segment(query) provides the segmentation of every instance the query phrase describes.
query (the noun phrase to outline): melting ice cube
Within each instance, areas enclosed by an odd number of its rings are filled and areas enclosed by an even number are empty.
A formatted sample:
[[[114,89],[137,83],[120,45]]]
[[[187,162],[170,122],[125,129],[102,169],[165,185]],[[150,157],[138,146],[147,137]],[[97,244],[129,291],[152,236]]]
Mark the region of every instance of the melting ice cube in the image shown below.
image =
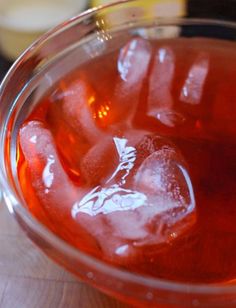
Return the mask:
[[[126,82],[120,87],[124,88],[129,86],[133,87],[140,84],[145,76],[149,63],[151,55],[151,47],[149,42],[143,39],[137,38],[132,40],[125,46],[121,49],[120,54],[118,60],[118,70],[120,74],[121,79]]]
[[[135,210],[142,206],[146,206],[147,199],[145,195],[130,188],[124,188],[126,180],[134,166],[136,158],[136,151],[134,147],[127,145],[127,139],[115,137],[113,141],[115,145],[119,159],[113,173],[103,186],[97,186],[82,198],[82,200],[76,202],[72,209],[72,215],[91,235],[95,237],[102,249],[106,257],[113,259],[118,248],[118,259],[123,257],[121,255],[129,257],[130,253],[134,252],[132,245],[127,245],[127,240],[142,237],[147,233],[138,224],[135,228],[131,226],[133,222],[137,223],[138,216]],[[126,249],[119,249],[119,247],[126,247]],[[106,236],[110,234],[109,238]]]
[[[134,177],[134,189],[146,195],[152,212],[152,216],[148,216],[149,211],[147,210],[146,218],[148,218],[146,222],[152,230],[158,230],[156,241],[161,240],[168,240],[171,234],[180,235],[192,225],[194,221],[195,205],[195,201],[193,189],[190,177],[184,159],[179,151],[174,145],[162,138],[158,137],[146,137],[144,141],[144,145],[148,145],[148,149],[145,146],[144,153],[140,153],[142,161]],[[140,152],[142,150],[143,145],[140,145]]]
[[[195,203],[192,185],[183,157],[173,144],[160,137],[152,136],[146,136],[136,148],[132,146],[128,146],[127,140],[119,138],[114,140],[119,158],[119,162],[118,166],[111,177],[103,186],[97,186],[80,200],[75,203],[72,210],[73,217],[97,239],[105,255],[109,258],[115,258],[122,263],[122,258],[126,258],[137,256],[139,247],[151,245],[159,245],[170,241],[179,236],[193,225],[195,220]],[[133,185],[126,187],[128,177],[132,177]]]
[[[80,162],[81,158],[87,153],[91,146],[97,143],[98,140],[103,138],[103,134],[97,126],[94,119],[89,105],[91,97],[94,97],[94,92],[86,81],[81,78],[79,78],[71,83],[61,85],[64,87],[61,92],[53,95],[57,97],[52,97],[52,102],[49,109],[48,120],[50,128],[53,133],[58,147],[64,159],[74,174],[79,174]]]
[[[96,143],[101,136],[101,132],[96,125],[94,118],[89,105],[90,103],[90,98],[95,95],[93,90],[86,81],[82,80],[83,79],[78,79],[68,86],[67,90],[63,94],[64,98],[62,106],[62,117],[66,118],[68,125],[72,126],[76,131],[78,135],[87,139],[92,143]]]
[[[171,91],[172,83],[174,75],[175,65],[175,56],[172,50],[168,47],[162,47],[157,50],[154,58],[154,62],[152,68],[150,76],[149,84],[148,105],[148,115],[152,116],[156,118],[161,122],[166,125],[170,126],[174,126],[175,117],[172,116],[173,101]]]
[[[47,208],[50,214],[55,213],[55,220],[59,216],[63,216],[63,214],[69,216],[71,206],[79,196],[79,195],[75,187],[68,177],[63,168],[60,161],[53,138],[49,130],[44,127],[43,124],[38,121],[31,121],[24,126],[20,131],[20,145],[27,163],[27,167],[31,178],[32,184],[43,207]]]
[[[122,187],[126,184],[126,179],[129,175],[134,166],[136,158],[136,149],[131,146],[127,146],[127,139],[114,137],[113,139],[117,152],[119,158],[117,163],[117,167],[113,171],[113,173],[103,186],[97,186],[90,192],[81,200],[74,205],[72,211],[72,216],[75,217],[81,213],[86,213],[92,216],[95,216],[99,214],[108,214],[113,212],[133,209],[145,204],[146,196],[130,189],[126,189]]]
[[[134,117],[142,88],[144,80],[147,74],[148,69],[152,51],[151,44],[147,41],[143,39],[139,38],[135,38],[129,42],[121,49],[117,64],[118,68],[119,75],[117,79],[114,95],[111,101],[110,119],[111,123],[122,121],[128,121],[130,125],[130,122]]]
[[[208,74],[209,68],[209,60],[208,56],[204,53],[199,55],[191,67],[181,92],[180,99],[181,101],[194,105],[199,104],[201,101],[204,85]]]
[[[105,136],[94,145],[88,151],[81,160],[80,165],[80,170],[82,177],[86,182],[87,184],[92,185],[97,185],[105,182],[112,174],[117,165],[119,158],[115,149],[115,145],[112,136]]]
[[[71,216],[71,207],[84,193],[74,185],[67,175],[61,163],[51,132],[39,121],[30,121],[20,129],[19,142],[26,161],[25,167],[26,174],[29,178],[21,183],[28,203],[33,213],[51,228],[60,236],[78,246],[78,238],[79,240],[79,245],[88,251],[97,251],[97,244],[84,228],[77,223]]]

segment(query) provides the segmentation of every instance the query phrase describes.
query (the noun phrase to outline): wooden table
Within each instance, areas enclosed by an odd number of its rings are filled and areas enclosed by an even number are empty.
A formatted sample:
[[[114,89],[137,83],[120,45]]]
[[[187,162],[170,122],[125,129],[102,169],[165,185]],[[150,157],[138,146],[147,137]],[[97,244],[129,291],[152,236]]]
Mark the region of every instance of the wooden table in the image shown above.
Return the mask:
[[[26,236],[20,229],[14,219],[8,212],[4,204],[0,204],[0,308],[78,308],[127,308],[128,306],[120,303],[96,290],[80,281],[48,259]]]

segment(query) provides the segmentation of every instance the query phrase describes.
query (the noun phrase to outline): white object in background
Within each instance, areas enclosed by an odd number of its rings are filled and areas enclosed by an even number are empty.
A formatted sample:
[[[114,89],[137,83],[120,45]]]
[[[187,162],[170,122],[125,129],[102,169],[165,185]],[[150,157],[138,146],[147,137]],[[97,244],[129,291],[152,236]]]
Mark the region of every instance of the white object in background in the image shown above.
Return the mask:
[[[49,29],[84,10],[87,6],[88,0],[5,0],[0,2],[0,48],[3,54],[8,58],[12,60],[16,59],[32,42]]]

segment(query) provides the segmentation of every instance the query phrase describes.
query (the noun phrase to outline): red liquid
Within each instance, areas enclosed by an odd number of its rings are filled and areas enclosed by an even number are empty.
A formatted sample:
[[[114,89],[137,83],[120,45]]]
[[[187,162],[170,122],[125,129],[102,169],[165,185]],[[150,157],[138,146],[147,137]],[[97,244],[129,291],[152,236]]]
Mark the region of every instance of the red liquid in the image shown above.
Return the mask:
[[[53,88],[25,122],[20,131],[19,140],[18,174],[23,193],[30,210],[34,215],[62,238],[78,248],[106,261],[136,272],[177,281],[208,283],[228,283],[236,279],[236,90],[235,82],[236,70],[235,43],[201,39],[177,39],[154,42],[134,39],[121,50],[90,61],[72,73]]]

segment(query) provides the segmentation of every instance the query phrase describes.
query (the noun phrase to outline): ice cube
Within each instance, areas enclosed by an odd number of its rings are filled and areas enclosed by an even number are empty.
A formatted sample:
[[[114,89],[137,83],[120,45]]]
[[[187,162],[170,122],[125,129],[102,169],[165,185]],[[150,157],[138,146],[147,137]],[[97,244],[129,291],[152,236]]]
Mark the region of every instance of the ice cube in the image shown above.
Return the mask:
[[[154,198],[155,201],[156,196],[162,196],[166,199],[171,199],[177,202],[175,206],[181,205],[185,205],[192,204],[192,200],[191,196],[192,192],[192,187],[188,188],[189,179],[185,177],[187,172],[184,166],[179,162],[184,159],[179,159],[177,154],[174,149],[168,146],[163,146],[147,157],[139,168],[135,176],[135,188],[139,191],[145,192],[145,194],[149,196],[149,199]]]
[[[109,220],[107,215],[101,214],[96,216],[92,216],[85,213],[81,213],[76,219],[79,224],[88,231],[88,232],[97,242],[102,252],[102,257],[105,259],[122,265],[127,264],[134,262],[133,260],[137,259],[139,252],[133,245],[132,241],[130,242],[116,234],[114,234],[114,228]],[[121,212],[120,220],[125,219],[125,212]],[[132,227],[130,224],[130,230]]]
[[[82,158],[80,164],[80,172],[83,179],[85,179],[86,183],[93,186],[95,185],[104,184],[117,171],[120,176],[119,180],[116,176],[117,184],[122,178],[121,172],[124,176],[125,168],[118,167],[121,161],[122,153],[122,147],[125,147],[126,144],[133,149],[132,147],[139,143],[142,138],[147,134],[147,131],[140,130],[136,129],[122,129],[115,126],[110,129],[110,134],[106,134],[92,147],[88,151]],[[127,159],[130,157],[124,156],[123,159]]]
[[[148,134],[145,134],[138,144],[136,146],[137,153],[137,157],[136,168],[137,166],[139,167],[146,158],[159,149],[166,146],[172,147],[173,143],[168,139],[158,135],[154,134]],[[178,153],[178,150],[175,146],[175,149]],[[178,156],[181,157],[181,155]],[[181,162],[184,163],[184,161]]]
[[[191,181],[184,158],[174,145],[162,138],[147,136],[139,148],[140,152],[138,158],[141,163],[134,177],[134,189],[146,195],[148,199],[149,209],[145,209],[148,216],[150,208],[153,216],[148,218],[147,221],[152,230],[158,230],[157,235],[164,240],[168,240],[172,233],[178,236],[190,227],[194,223],[195,209],[195,199]],[[142,154],[142,147],[144,151]],[[143,215],[145,216],[145,211]]]
[[[65,118],[67,123],[73,127],[76,131],[78,135],[82,136],[88,140],[92,143],[96,143],[101,136],[101,132],[97,126],[95,121],[91,110],[90,105],[96,95],[90,87],[86,81],[81,78],[71,83],[63,93],[62,114]]]
[[[118,60],[118,69],[121,78],[125,83],[121,85],[121,88],[127,88],[130,86],[134,87],[142,81],[146,74],[150,59],[151,55],[151,47],[149,42],[143,39],[135,38],[130,41],[127,45],[122,48]]]
[[[81,160],[80,167],[80,171],[83,178],[88,185],[98,185],[104,183],[112,174],[116,168],[119,160],[115,147],[113,139],[111,136],[107,135],[96,143],[84,156]]]
[[[194,105],[199,104],[201,101],[203,90],[208,73],[209,69],[209,58],[207,54],[203,53],[201,53],[196,59],[189,71],[188,75],[181,92],[180,96],[180,100],[186,103],[188,103]]]
[[[145,204],[146,198],[144,195],[134,191],[113,186],[109,188],[100,189],[100,187],[95,188],[91,193],[85,196],[82,202],[76,207],[74,207],[74,218],[88,233],[96,239],[103,252],[103,256],[107,259],[123,264],[132,261],[129,259],[138,255],[138,251],[135,251],[135,248],[133,244],[134,240],[147,237],[148,233],[143,226],[140,228],[139,217],[139,213],[134,210]]]
[[[50,128],[53,133],[59,150],[69,167],[73,172],[75,174],[79,174],[79,168],[81,159],[87,152],[103,135],[103,134],[97,126],[91,110],[90,105],[94,98],[94,93],[85,80],[79,78],[71,83],[63,83],[61,86],[60,92],[54,93],[47,118]]]
[[[133,168],[136,158],[135,148],[129,145],[128,140],[124,138],[113,137],[113,146],[117,153],[117,162],[112,174],[103,185],[99,185],[93,189],[80,200],[75,203],[72,209],[72,215],[90,234],[96,238],[103,250],[104,255],[108,258],[118,258],[118,262],[123,262],[121,257],[122,249],[119,250],[119,247],[126,247],[124,254],[126,259],[132,251],[134,253],[133,247],[126,242],[129,240],[139,237],[143,238],[146,233],[144,229],[140,228],[137,222],[137,228],[132,232],[133,227],[131,227],[132,223],[138,220],[137,214],[134,210],[146,204],[146,196],[131,189],[123,188],[126,184],[126,180]],[[118,257],[115,255],[118,248]],[[107,234],[112,235],[107,239]],[[121,221],[118,220],[120,216]]]
[[[115,211],[123,211],[124,209],[128,209],[142,205],[145,201],[145,196],[124,188],[128,177],[134,166],[136,158],[136,150],[133,146],[128,146],[128,140],[124,138],[113,137],[113,146],[117,153],[117,158],[114,167],[110,176],[103,185],[100,185],[94,188],[81,200],[75,203],[72,210],[72,216],[75,217],[82,212],[93,216],[100,213],[105,214]],[[89,160],[97,160],[96,155],[97,155],[99,162],[103,156],[107,156],[107,153],[103,144],[100,144],[100,153],[97,154],[98,147],[95,147],[90,158],[85,160],[88,165],[86,172],[95,173],[97,171],[92,169],[96,166],[96,161],[91,163]]]
[[[86,194],[86,190],[75,186],[68,177],[61,164],[52,135],[48,129],[39,121],[31,121],[20,130],[20,137],[19,139],[21,148],[26,161],[27,175],[30,176],[30,180],[34,192],[33,197],[37,199],[39,204],[47,218],[48,225],[60,236],[74,245],[95,255],[99,255],[99,249],[97,239],[93,230],[98,231],[97,226],[101,228],[100,236],[101,242],[108,246],[109,238],[106,242],[107,235],[105,227],[101,218],[91,221],[88,217],[80,221],[74,219],[71,215],[71,210],[74,203],[79,200]],[[110,247],[115,249],[112,245],[116,245],[116,239],[112,237]],[[41,210],[36,209],[36,214]],[[111,250],[106,253],[111,255]],[[93,221],[93,225],[87,224]]]
[[[26,190],[30,190],[29,196],[34,197],[27,200],[30,208],[34,207],[34,213],[36,216],[42,211],[45,218],[45,223],[59,235],[77,246],[82,247],[87,251],[97,251],[97,245],[93,238],[89,236],[88,232],[77,223],[71,216],[71,208],[75,201],[81,198],[84,193],[83,189],[78,189],[69,179],[61,164],[52,135],[48,129],[39,121],[30,121],[20,129],[19,141],[26,163],[26,168],[28,179],[24,179],[23,186],[26,180]]]
[[[62,215],[65,213],[69,214],[70,209],[73,204],[78,198],[78,194],[72,182],[70,181],[61,164],[56,149],[53,138],[49,130],[39,121],[31,121],[20,129],[20,145],[23,152],[35,191],[41,201],[46,207],[50,205],[50,211],[55,212],[55,215]]]
[[[115,260],[121,264],[133,261],[140,253],[140,247],[152,245],[158,246],[170,242],[192,227],[195,221],[195,203],[192,185],[183,157],[173,144],[160,137],[151,135],[145,137],[136,148],[128,144],[127,140],[120,138],[114,140],[120,162],[113,175],[103,186],[96,187],[73,205],[72,215],[98,242],[106,258]],[[127,180],[131,176],[133,185],[127,186]]]
[[[153,64],[152,69],[150,75],[149,85],[148,104],[148,115],[157,118],[161,122],[166,125],[170,126],[174,126],[174,122],[175,118],[171,114],[173,106],[173,100],[171,92],[172,83],[174,75],[175,67],[175,56],[171,48],[163,46],[158,49],[155,55]]]
[[[123,122],[127,121],[130,125],[136,111],[137,105],[139,102],[139,98],[142,88],[144,80],[146,77],[151,57],[152,50],[151,45],[148,41],[140,38],[135,38],[129,42],[121,49],[118,60],[118,70],[119,74],[116,85],[114,95],[111,101],[110,120],[109,118],[110,123]]]

